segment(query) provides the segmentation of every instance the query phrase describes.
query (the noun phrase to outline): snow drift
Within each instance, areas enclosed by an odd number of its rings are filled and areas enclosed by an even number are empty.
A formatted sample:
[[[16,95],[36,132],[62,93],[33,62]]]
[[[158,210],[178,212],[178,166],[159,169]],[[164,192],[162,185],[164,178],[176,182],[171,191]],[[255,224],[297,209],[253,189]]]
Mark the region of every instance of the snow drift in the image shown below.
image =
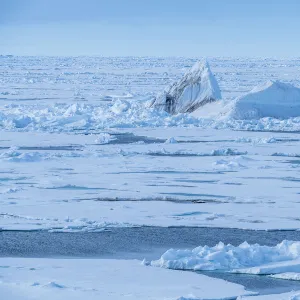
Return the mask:
[[[229,244],[225,245],[221,242],[213,247],[201,246],[191,250],[178,250],[170,249],[163,254],[159,260],[152,261],[150,265],[172,269],[187,270],[215,270],[232,271],[240,273],[265,274],[273,274],[287,272],[300,272],[300,242],[284,241],[274,247],[264,246],[257,244],[251,245],[245,242],[236,247]]]
[[[236,99],[230,114],[234,119],[257,119],[266,117],[270,117],[282,119],[300,116],[300,89],[293,86],[293,85],[276,81],[268,81],[268,82],[255,88],[247,94]]]
[[[155,99],[153,106],[172,114],[183,113],[191,113],[207,103],[213,102],[221,98],[221,93],[217,82],[213,75],[207,62],[197,62],[183,77],[180,81],[176,82]]]

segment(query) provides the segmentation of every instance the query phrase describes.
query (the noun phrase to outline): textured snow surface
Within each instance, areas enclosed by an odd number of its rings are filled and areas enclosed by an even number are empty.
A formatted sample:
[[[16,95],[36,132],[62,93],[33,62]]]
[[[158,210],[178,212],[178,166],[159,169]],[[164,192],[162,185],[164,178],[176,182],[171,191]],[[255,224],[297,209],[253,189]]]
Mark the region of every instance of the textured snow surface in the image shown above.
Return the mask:
[[[207,62],[204,61],[195,63],[193,67],[185,74],[181,80],[172,84],[163,94],[158,96],[153,105],[154,107],[162,109],[167,112],[172,114],[183,113],[190,113],[196,110],[206,104],[221,99],[221,93],[217,82],[213,75]]]
[[[257,229],[299,229],[299,154],[300,138],[296,133],[241,132],[192,128],[156,128],[150,129],[139,128],[129,130],[117,130],[84,134],[78,133],[12,132],[1,131],[0,168],[0,227],[4,229],[46,229],[68,231],[73,230],[92,231],[111,226],[153,225],[158,226],[206,226]]]
[[[287,272],[283,273],[270,275],[271,277],[280,279],[291,280],[300,281],[300,273],[292,272]]]
[[[300,229],[299,174],[300,118],[297,112],[298,90],[289,85],[300,87],[299,71],[300,60],[214,58],[210,60],[214,77],[206,66],[198,66],[186,73],[200,58],[176,58],[26,57],[0,56],[0,228],[4,230],[35,230],[92,232],[115,226],[189,226],[230,227],[254,229]],[[243,287],[196,274],[146,266],[136,261],[27,259],[0,258],[0,298],[13,299],[169,299],[230,299],[245,294]],[[195,253],[191,250],[180,252],[173,250],[172,263],[193,268],[202,264],[203,268],[218,268],[222,270],[254,274],[271,274],[295,280],[300,272],[299,243],[285,241],[275,247],[243,244],[239,247],[220,245]],[[218,84],[222,93],[222,100],[206,104],[190,114],[184,113],[173,115],[151,106],[157,94],[170,85],[173,94],[180,95],[179,107],[188,111],[187,105],[214,94],[214,99],[220,99]],[[262,106],[241,119],[231,114],[234,103],[248,103],[240,111],[252,111],[258,100],[252,95],[258,95]],[[268,299],[293,299],[298,299],[295,292]],[[272,83],[248,94],[257,85],[270,79]],[[197,77],[202,79],[201,84],[188,85]],[[181,82],[180,89],[173,82]],[[283,86],[277,80],[288,83]]]
[[[241,295],[249,294],[242,286],[224,281],[193,273],[167,270],[144,266],[139,261],[133,260],[81,259],[47,259],[25,258],[0,258],[0,291],[1,299],[19,300],[30,299],[60,300],[71,299],[106,299],[119,300],[123,299],[134,300],[163,300],[168,299],[172,300],[183,299],[231,299]]]
[[[253,296],[249,297],[245,296],[238,297],[237,300],[300,300],[300,293],[298,292],[292,292],[288,293],[278,294],[265,295],[257,296]]]
[[[231,115],[233,118],[240,119],[257,119],[265,117],[281,118],[300,117],[300,89],[288,84],[277,81],[269,81],[261,86],[256,87],[249,93],[239,98],[235,101]]]
[[[213,247],[201,246],[191,250],[177,250],[171,249],[164,253],[159,260],[151,262],[151,265],[172,269],[187,270],[219,270],[230,271],[239,273],[262,274],[273,274],[293,271],[295,272],[300,271],[300,242],[284,241],[274,247],[262,246],[258,244],[250,245],[246,242],[236,247],[231,245],[225,245],[221,242]]]
[[[258,229],[299,229],[299,196],[300,118],[277,119],[273,118],[238,120],[228,117],[230,103],[252,90],[254,86],[269,79],[280,80],[296,86],[300,85],[299,74],[300,60],[214,58],[209,61],[222,92],[223,100],[207,104],[193,113],[173,115],[150,107],[155,95],[174,82],[179,80],[199,59],[173,58],[31,57],[0,57],[0,227],[4,229],[43,229],[69,231],[75,230],[90,231],[101,230],[108,226],[152,225],[157,226],[204,226]]]
[[[171,115],[163,111],[150,107],[157,93],[162,91],[173,82],[180,80],[185,72],[194,65],[197,59],[179,58],[117,58],[83,57],[74,58],[62,57],[10,57],[2,56],[0,70],[0,128],[9,130],[28,131],[63,131],[67,132],[113,128],[152,127],[172,127],[176,126],[185,127],[216,128],[220,129],[227,128],[249,130],[280,130],[291,131],[300,130],[300,117],[293,112],[294,117],[286,119],[277,119],[267,114],[268,118],[239,120],[230,117],[233,101],[238,97],[242,97],[260,83],[269,80],[280,80],[299,87],[299,60],[251,59],[229,59],[219,58],[211,59],[210,63],[214,72],[214,77],[208,76],[210,80],[215,77],[222,92],[223,100],[208,104],[196,110],[197,114],[185,114]],[[217,97],[217,87],[212,82],[212,87],[207,89]],[[280,92],[276,97],[284,95]]]

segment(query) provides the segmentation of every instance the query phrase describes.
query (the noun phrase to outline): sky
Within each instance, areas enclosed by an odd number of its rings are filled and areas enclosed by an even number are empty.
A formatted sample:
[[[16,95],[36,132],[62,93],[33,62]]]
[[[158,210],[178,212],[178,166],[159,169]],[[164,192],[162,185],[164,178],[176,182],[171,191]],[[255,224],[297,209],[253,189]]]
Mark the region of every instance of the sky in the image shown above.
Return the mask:
[[[300,40],[299,36],[300,20],[299,16],[300,8],[300,0],[118,0],[0,0],[0,54],[27,55],[62,55],[66,56],[89,55],[114,56],[176,56],[197,57],[201,56],[212,57],[216,56],[235,57],[300,57]]]

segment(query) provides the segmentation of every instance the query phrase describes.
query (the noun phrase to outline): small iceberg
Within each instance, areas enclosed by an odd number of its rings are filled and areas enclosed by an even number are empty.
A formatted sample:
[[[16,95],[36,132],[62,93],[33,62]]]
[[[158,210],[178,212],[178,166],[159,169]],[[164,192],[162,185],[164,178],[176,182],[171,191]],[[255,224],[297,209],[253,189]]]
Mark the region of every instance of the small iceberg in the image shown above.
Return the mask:
[[[300,116],[300,89],[290,84],[284,83],[277,81],[268,81],[268,82],[253,89],[251,92],[236,99],[230,112],[230,116],[235,119],[258,119],[266,117],[271,117],[281,119],[283,119]]]
[[[165,111],[171,114],[184,113],[191,113],[207,103],[210,103],[221,99],[221,93],[217,82],[209,67],[208,63],[206,61],[202,62],[198,62],[184,75],[182,79],[174,83],[154,100],[152,106]]]

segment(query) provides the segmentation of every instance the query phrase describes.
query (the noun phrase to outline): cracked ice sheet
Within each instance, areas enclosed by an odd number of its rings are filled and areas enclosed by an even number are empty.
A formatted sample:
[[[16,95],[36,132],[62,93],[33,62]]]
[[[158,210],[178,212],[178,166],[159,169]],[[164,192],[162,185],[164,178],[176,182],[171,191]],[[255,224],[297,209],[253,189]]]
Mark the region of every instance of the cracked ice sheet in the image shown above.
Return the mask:
[[[145,225],[150,226],[182,226],[219,227],[253,229],[294,229],[298,228],[298,211],[295,206],[287,207],[281,209],[281,215],[269,205],[256,204],[256,214],[248,213],[253,204],[236,204],[232,203],[218,204],[195,204],[175,203],[163,201],[131,201],[127,202],[119,201],[110,202],[102,201],[81,201],[83,202],[40,203],[29,205],[7,205],[1,207],[2,212],[0,216],[1,226],[2,229],[26,230],[35,229],[54,229],[64,231],[95,231],[112,226],[141,226]]]
[[[108,299],[117,300],[122,299],[135,300],[196,299],[234,299],[238,296],[250,294],[240,285],[194,273],[169,270],[154,267],[144,266],[140,261],[134,260],[79,259],[47,259],[25,258],[0,258],[0,295],[5,298],[13,300],[54,299],[60,300],[65,299]]]
[[[110,225],[117,226],[145,225],[168,226],[203,226],[230,227],[254,229],[298,229],[300,220],[298,214],[300,208],[299,197],[299,135],[288,133],[263,133],[205,130],[188,128],[174,129],[175,128],[131,130],[134,134],[166,139],[172,137],[186,143],[128,144],[95,145],[98,134],[85,135],[33,132],[29,133],[1,132],[1,147],[5,148],[0,151],[1,168],[0,175],[0,227],[7,229],[41,229],[58,228],[93,230]],[[75,144],[77,149],[67,148],[48,148],[63,146],[70,147]],[[29,151],[28,147],[43,147]],[[120,201],[122,200],[144,200],[142,201]],[[9,146],[18,146],[8,150]],[[119,201],[101,201],[106,199]]]

